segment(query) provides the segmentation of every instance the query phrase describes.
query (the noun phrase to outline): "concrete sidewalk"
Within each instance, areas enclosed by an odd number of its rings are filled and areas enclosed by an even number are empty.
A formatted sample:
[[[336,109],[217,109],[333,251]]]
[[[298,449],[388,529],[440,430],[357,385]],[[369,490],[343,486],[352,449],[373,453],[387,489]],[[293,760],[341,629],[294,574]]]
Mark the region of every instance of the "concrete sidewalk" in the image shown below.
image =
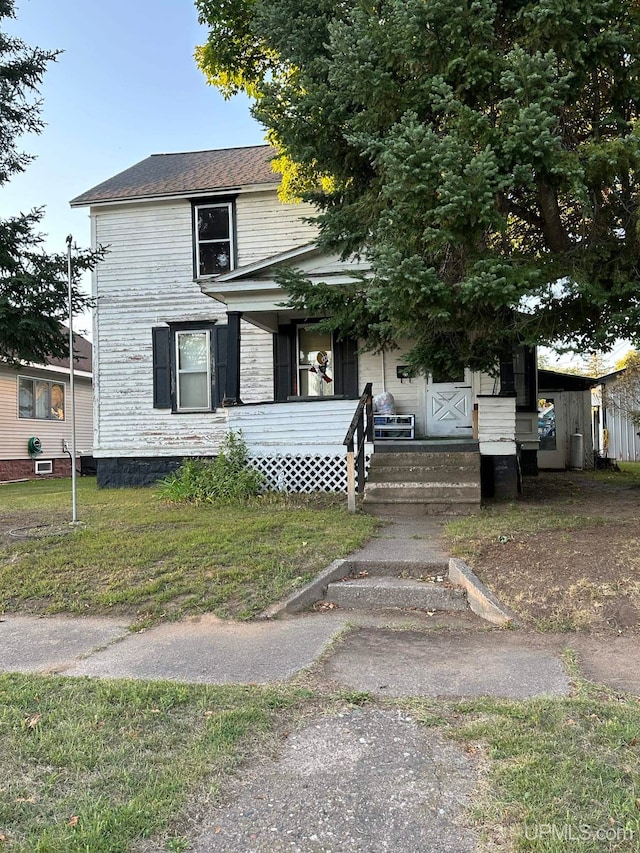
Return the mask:
[[[611,687],[640,695],[640,644],[635,637],[596,637],[571,634],[543,635],[524,631],[495,629],[469,615],[422,615],[341,614],[333,611],[258,623],[229,623],[208,615],[160,625],[135,633],[130,632],[126,623],[118,619],[4,615],[0,621],[0,672],[53,673],[75,676],[169,680],[191,683],[265,683],[286,681],[319,661],[321,676],[344,687],[389,696],[466,697],[484,695],[517,699],[537,695],[558,695],[570,692],[570,680],[561,661],[564,648],[574,651],[585,677]]]
[[[251,623],[226,622],[209,615],[158,625],[134,634],[125,620],[106,618],[39,617],[6,615],[0,619],[0,672],[50,673],[103,678],[155,679],[207,684],[284,682],[311,668],[316,681],[331,690],[365,691],[380,697],[464,698],[484,695],[517,700],[540,695],[559,696],[570,694],[572,681],[563,663],[563,650],[572,649],[586,678],[640,695],[640,645],[638,638],[540,634],[492,627],[471,613],[377,613],[331,610]],[[484,771],[476,758],[444,739],[439,731],[416,724],[409,714],[384,706],[345,709],[306,723],[282,742],[277,759],[264,758],[228,782],[224,801],[193,821],[188,834],[194,851],[323,852],[349,850],[358,853],[475,853],[478,842],[466,818]],[[441,520],[392,523],[355,555],[366,561],[438,561],[444,558],[436,540]],[[161,849],[149,842],[148,851]]]
[[[484,695],[514,698],[546,694],[564,694],[570,690],[570,681],[562,663],[563,648],[573,649],[586,676],[612,687],[640,694],[640,645],[633,637],[586,637],[568,634],[552,635],[494,628],[471,613],[362,612],[337,610],[241,624],[221,620],[210,614],[161,624],[137,633],[130,632],[127,620],[107,618],[39,617],[6,615],[0,619],[0,672],[22,671],[111,678],[164,679],[196,683],[264,683],[286,681],[321,660],[322,676],[335,684],[380,695],[401,696],[462,697]],[[389,519],[366,545],[346,558],[367,565],[437,563],[447,559],[440,544],[440,532],[446,518]]]

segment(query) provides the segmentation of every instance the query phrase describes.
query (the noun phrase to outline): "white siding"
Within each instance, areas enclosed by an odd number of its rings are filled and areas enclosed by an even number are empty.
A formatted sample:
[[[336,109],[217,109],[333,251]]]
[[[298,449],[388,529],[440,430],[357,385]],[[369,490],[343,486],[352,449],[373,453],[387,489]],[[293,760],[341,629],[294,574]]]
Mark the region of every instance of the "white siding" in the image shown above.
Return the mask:
[[[516,397],[504,397],[490,396],[488,397],[480,397],[478,401],[478,437],[480,445],[480,452],[484,455],[511,455],[516,453],[515,437],[516,429]]]
[[[307,454],[346,453],[343,441],[357,407],[357,400],[327,399],[319,401],[290,402],[232,408],[228,410],[229,430],[241,430],[251,454],[256,456],[280,453]]]
[[[153,408],[151,327],[171,322],[196,320],[226,322],[225,305],[203,295],[193,273],[193,247],[191,205],[186,199],[174,201],[111,206],[92,210],[92,236],[95,243],[110,247],[105,261],[99,265],[93,277],[96,304],[94,336],[96,350],[95,456],[130,455],[151,456],[155,455],[215,454],[226,428],[225,412],[179,415]],[[300,216],[312,212],[307,205],[282,205],[274,192],[239,195],[236,206],[238,264],[244,265],[313,240],[315,229],[300,222]],[[241,332],[241,397],[245,403],[273,399],[273,342],[270,334],[243,321]]]
[[[426,381],[424,376],[417,376],[411,379],[400,380],[397,376],[397,366],[406,364],[406,353],[410,346],[408,342],[401,342],[399,348],[383,355],[364,352],[359,353],[359,386],[361,390],[367,382],[372,382],[374,397],[386,390],[394,396],[396,414],[416,414],[416,435],[420,436],[426,433],[425,385]],[[384,381],[383,378],[383,361],[384,363]]]
[[[272,334],[243,321],[241,325],[241,385],[240,394],[243,402],[250,403],[273,400],[274,396],[273,339]]]
[[[314,216],[315,211],[312,206],[304,203],[294,204],[284,204],[280,202],[275,191],[267,193],[249,193],[239,195],[236,202],[237,243],[238,265],[243,266],[268,258],[296,247],[313,242],[317,235],[316,227],[302,221],[302,217]]]
[[[500,391],[500,381],[498,377],[491,376],[487,373],[474,373],[475,380],[474,383],[474,391],[476,395],[497,395]]]
[[[607,428],[609,432],[609,447],[608,456],[619,461],[640,461],[640,438],[638,434],[638,429],[628,419],[611,409],[607,409]]]
[[[96,270],[97,305],[95,316],[94,344],[100,353],[94,375],[97,398],[97,427],[94,451],[96,456],[125,455],[138,456],[179,455],[215,453],[226,426],[224,412],[174,416],[169,411],[153,409],[152,327],[171,321],[203,319],[225,322],[224,305],[202,295],[193,277],[192,257],[191,212],[188,201],[169,204],[130,206],[100,210],[95,217],[95,239],[110,247],[107,258]]]
[[[70,396],[68,378],[61,374],[29,368],[22,368],[17,371],[4,367],[0,367],[0,459],[6,460],[29,459],[27,444],[30,437],[37,437],[41,439],[43,451],[41,458],[67,458],[62,449],[64,439],[71,443]],[[18,376],[28,376],[63,383],[65,388],[66,421],[51,420],[27,419],[18,417]],[[76,421],[76,447],[78,453],[90,452],[92,448],[92,392],[90,379],[75,376]]]

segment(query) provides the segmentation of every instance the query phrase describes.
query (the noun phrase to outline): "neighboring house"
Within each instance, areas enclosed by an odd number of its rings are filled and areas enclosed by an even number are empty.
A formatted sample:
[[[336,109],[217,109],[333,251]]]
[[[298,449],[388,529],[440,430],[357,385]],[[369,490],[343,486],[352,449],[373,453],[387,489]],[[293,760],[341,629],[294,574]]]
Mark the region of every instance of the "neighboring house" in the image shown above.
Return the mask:
[[[602,457],[619,461],[628,461],[635,462],[640,461],[640,429],[624,413],[612,406],[609,399],[618,379],[625,372],[623,368],[599,378],[593,392],[594,418],[594,431],[597,450]]]
[[[591,390],[597,382],[595,378],[544,369],[538,369],[539,420],[538,429],[540,443],[538,453],[538,464],[541,469],[594,468],[594,441]]]
[[[392,392],[401,421],[379,420],[379,435],[437,438],[440,447],[453,448],[450,438],[489,458],[500,457],[499,476],[516,477],[516,438],[527,469],[536,470],[537,432],[536,353],[523,347],[500,369],[500,379],[466,370],[459,376],[409,377],[406,368],[407,345],[382,355],[361,352],[356,340],[339,341],[313,328],[303,314],[282,306],[287,298],[273,277],[286,266],[302,269],[310,279],[339,285],[368,270],[365,262],[344,261],[315,247],[316,228],[304,220],[314,212],[305,204],[281,204],[268,146],[256,147],[152,156],[72,200],[72,207],[89,206],[93,245],[108,245],[108,254],[93,272],[93,294],[96,300],[94,336],[95,423],[94,448],[100,485],[145,484],[172,470],[185,457],[215,455],[227,430],[241,429],[255,463],[274,486],[300,490],[343,488],[346,482],[344,437],[365,384],[373,382],[373,393]]]
[[[44,476],[71,476],[70,456],[64,449],[66,441],[70,450],[72,434],[70,415],[69,361],[51,358],[46,365],[24,365],[14,368],[0,363],[0,481],[5,482]],[[75,335],[75,347],[78,357],[74,364],[76,447],[78,455],[90,456],[93,438],[92,399],[92,344],[81,336]]]

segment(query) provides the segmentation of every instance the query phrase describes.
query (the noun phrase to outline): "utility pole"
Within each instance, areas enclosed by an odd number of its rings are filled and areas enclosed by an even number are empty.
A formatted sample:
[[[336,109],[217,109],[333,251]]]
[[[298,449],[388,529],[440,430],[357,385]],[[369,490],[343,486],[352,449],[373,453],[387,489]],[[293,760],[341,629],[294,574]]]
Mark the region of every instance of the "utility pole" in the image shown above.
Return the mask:
[[[70,391],[71,446],[72,505],[72,523],[77,523],[77,487],[76,464],[76,437],[75,412],[74,355],[73,322],[72,293],[72,234],[66,238],[67,247],[68,275],[69,347]]]

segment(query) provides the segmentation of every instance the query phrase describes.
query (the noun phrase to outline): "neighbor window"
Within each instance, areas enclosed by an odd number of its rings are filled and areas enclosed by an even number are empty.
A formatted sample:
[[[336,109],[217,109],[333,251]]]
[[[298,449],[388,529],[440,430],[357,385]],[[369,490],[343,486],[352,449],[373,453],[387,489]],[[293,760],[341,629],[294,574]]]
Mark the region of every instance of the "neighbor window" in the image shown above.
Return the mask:
[[[65,391],[62,383],[19,376],[18,381],[18,413],[20,418],[47,420],[65,420]]]
[[[186,411],[207,410],[211,408],[211,377],[210,334],[209,330],[190,330],[175,332],[176,359],[177,411]]]
[[[195,253],[196,274],[200,277],[220,275],[234,268],[233,211],[233,206],[231,202],[217,203],[194,205]]]

